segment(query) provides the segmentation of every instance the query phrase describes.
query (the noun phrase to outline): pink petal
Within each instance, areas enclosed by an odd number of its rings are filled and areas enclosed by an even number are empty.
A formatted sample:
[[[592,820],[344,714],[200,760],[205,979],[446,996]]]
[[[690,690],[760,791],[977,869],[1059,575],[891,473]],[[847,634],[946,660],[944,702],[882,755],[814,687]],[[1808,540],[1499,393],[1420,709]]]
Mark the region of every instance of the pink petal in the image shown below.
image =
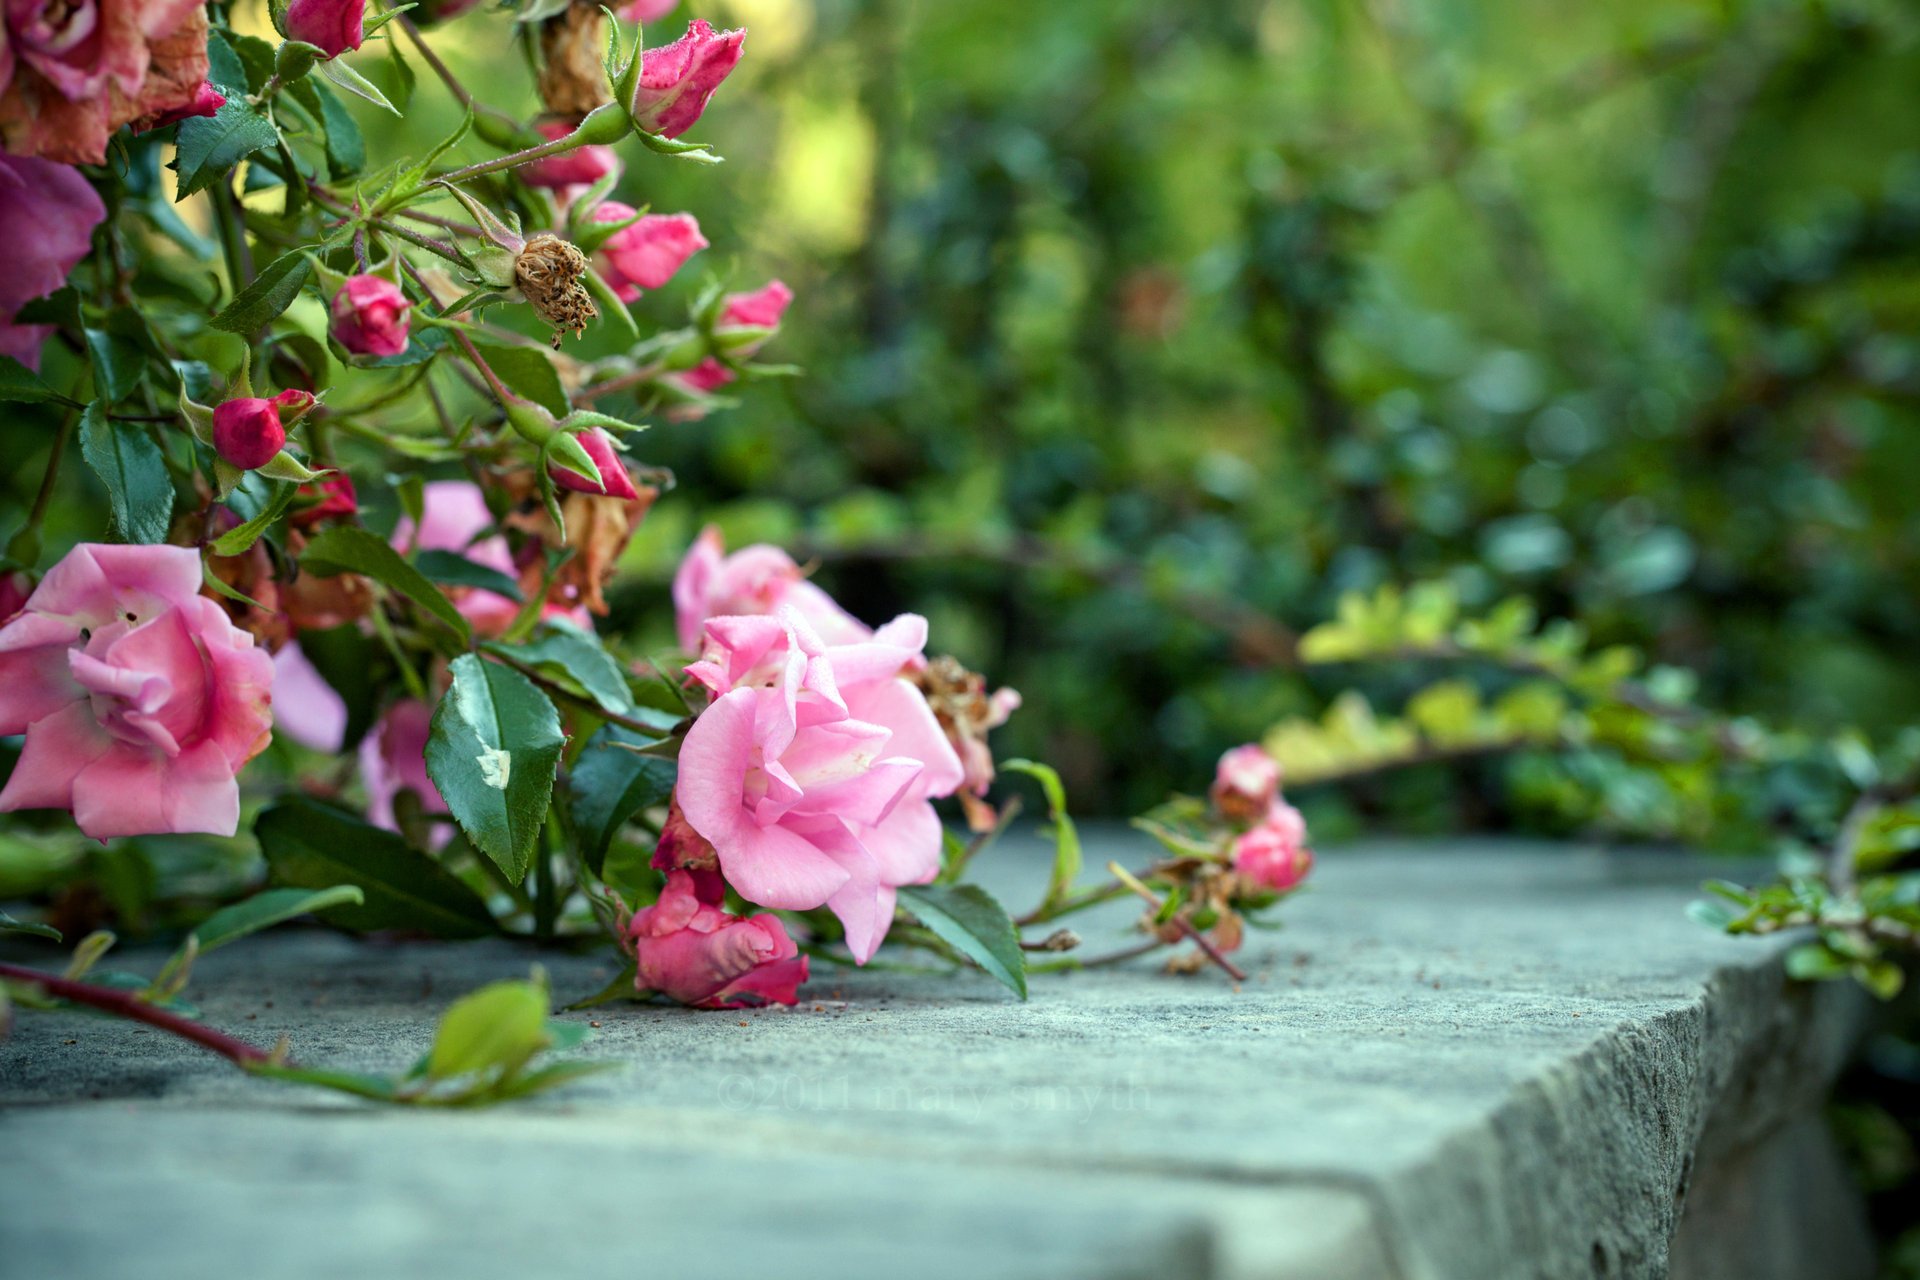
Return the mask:
[[[238,830],[239,788],[231,768],[217,743],[203,742],[174,757],[117,743],[82,772],[73,782],[73,816],[84,834],[99,839],[128,835],[194,832],[230,836]]]
[[[71,808],[75,779],[113,746],[115,740],[96,720],[88,701],[78,700],[28,726],[21,755],[4,789],[0,791],[0,811],[41,808]]]

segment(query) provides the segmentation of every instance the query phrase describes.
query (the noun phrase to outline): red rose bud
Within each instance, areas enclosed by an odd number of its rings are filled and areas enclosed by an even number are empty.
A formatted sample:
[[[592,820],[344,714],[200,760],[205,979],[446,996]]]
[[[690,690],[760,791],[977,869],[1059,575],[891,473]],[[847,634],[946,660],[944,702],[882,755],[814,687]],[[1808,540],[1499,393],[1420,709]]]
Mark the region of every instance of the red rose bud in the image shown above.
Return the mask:
[[[216,407],[213,416],[213,436],[216,452],[223,461],[243,471],[258,469],[280,452],[286,442],[286,432],[275,401],[254,397],[226,401]]]
[[[641,497],[609,436],[601,429],[593,428],[577,433],[574,437],[599,470],[602,482],[597,486],[584,476],[550,463],[549,472],[557,485],[567,490],[632,501]]]
[[[680,40],[644,52],[629,111],[636,126],[667,138],[676,138],[698,121],[710,97],[739,61],[745,30],[716,33],[708,22],[696,18]]]
[[[331,306],[333,336],[345,349],[356,354],[383,357],[399,355],[408,348],[410,302],[398,285],[382,277],[369,274],[359,274],[349,278],[333,298]]]
[[[194,91],[193,95],[186,103],[152,113],[130,122],[129,127],[132,133],[143,133],[191,118],[214,116],[227,100],[211,83],[203,81]]]
[[[601,247],[595,263],[622,302],[638,300],[643,289],[661,289],[693,255],[710,244],[701,233],[697,220],[690,214],[648,214],[610,236]],[[635,217],[636,209],[615,201],[603,201],[593,211],[593,221],[617,223]]]
[[[589,186],[610,174],[619,174],[622,166],[615,151],[609,146],[588,144],[570,151],[536,160],[521,167],[518,172],[529,185],[558,191]],[[557,141],[574,132],[574,126],[564,121],[549,121],[537,125],[539,133],[549,141]]]
[[[299,529],[311,529],[330,520],[349,519],[358,512],[357,495],[352,480],[345,472],[334,471],[316,482],[302,485],[296,496],[296,505],[289,517],[290,524]]]
[[[362,44],[366,0],[291,0],[286,12],[286,33],[289,38],[316,46],[330,59],[350,50],[357,50]]]

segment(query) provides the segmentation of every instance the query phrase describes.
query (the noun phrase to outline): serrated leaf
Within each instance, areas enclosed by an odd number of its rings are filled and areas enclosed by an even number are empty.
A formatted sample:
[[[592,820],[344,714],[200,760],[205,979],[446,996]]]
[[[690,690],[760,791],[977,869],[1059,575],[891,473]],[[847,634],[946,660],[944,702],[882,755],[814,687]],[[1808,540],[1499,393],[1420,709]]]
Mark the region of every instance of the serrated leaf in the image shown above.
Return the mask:
[[[623,825],[639,812],[667,803],[677,779],[677,762],[639,754],[620,745],[646,746],[651,740],[622,727],[608,724],[596,732],[588,741],[568,773],[573,823],[583,859],[596,875],[601,873],[608,849]]]
[[[280,481],[275,484],[272,497],[260,511],[240,525],[228,531],[212,543],[211,550],[215,556],[226,557],[239,555],[250,549],[267,528],[285,512],[298,490],[298,484],[290,481]]]
[[[593,636],[563,622],[549,622],[535,639],[518,645],[492,644],[486,647],[511,656],[607,710],[622,715],[634,710],[634,701],[618,664]]]
[[[940,939],[952,945],[1025,1000],[1027,996],[1025,957],[1012,919],[1000,904],[978,885],[921,885],[901,887],[898,891],[900,904]]]
[[[349,572],[366,575],[408,598],[454,630],[464,644],[470,637],[469,625],[445,595],[383,540],[364,530],[347,526],[334,526],[313,537],[299,560],[303,569],[324,577]]]
[[[557,765],[564,742],[557,712],[548,697],[521,673],[466,653],[451,662],[452,684],[435,709],[425,754],[428,771],[453,816],[472,842],[516,883],[525,878],[547,814]]]
[[[50,388],[32,371],[10,356],[0,355],[0,401],[26,403],[65,400]]]
[[[205,919],[191,932],[199,954],[203,955],[216,948],[305,914],[318,913],[332,907],[364,905],[364,891],[356,885],[344,884],[315,891],[302,888],[270,889],[221,909]]]
[[[172,166],[178,175],[177,203],[231,176],[242,160],[255,152],[278,146],[280,134],[271,122],[248,105],[244,94],[231,95],[213,117],[193,117],[179,123],[176,141],[176,156]]]
[[[145,431],[134,425],[115,423],[108,418],[104,402],[97,400],[88,406],[80,422],[82,456],[107,488],[116,532],[127,542],[149,544],[164,543],[169,530],[174,498],[173,486],[162,453]]]
[[[304,249],[296,249],[280,256],[260,271],[210,323],[215,328],[242,335],[255,333],[283,313],[295,299],[311,274],[312,264]]]
[[[353,930],[399,929],[425,932],[441,938],[474,938],[496,932],[496,925],[483,900],[451,871],[406,843],[398,834],[371,826],[342,811],[306,798],[295,798],[262,813],[254,829],[275,883],[316,890],[349,883],[363,891],[362,905],[336,905],[320,912],[325,920]]]

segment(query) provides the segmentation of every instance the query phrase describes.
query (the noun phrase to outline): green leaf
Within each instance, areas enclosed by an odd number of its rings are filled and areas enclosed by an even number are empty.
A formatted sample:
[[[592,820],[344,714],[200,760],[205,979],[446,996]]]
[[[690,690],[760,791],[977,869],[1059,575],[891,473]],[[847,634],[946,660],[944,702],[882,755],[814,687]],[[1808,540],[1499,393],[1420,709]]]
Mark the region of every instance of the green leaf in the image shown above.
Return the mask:
[[[441,938],[474,938],[496,932],[495,923],[483,900],[451,871],[406,843],[399,835],[370,825],[336,808],[298,797],[261,813],[254,830],[276,883],[316,890],[349,883],[362,889],[365,901],[359,906],[336,905],[320,913],[329,922],[353,930],[401,929],[425,932]]]
[[[140,385],[145,368],[145,353],[129,338],[122,333],[87,326],[84,335],[94,373],[96,396],[111,403],[119,401]]]
[[[513,391],[540,405],[558,417],[565,416],[571,407],[568,396],[550,360],[543,350],[534,346],[488,344],[476,342],[475,346],[502,381]]]
[[[140,426],[113,422],[108,418],[104,401],[98,399],[88,406],[80,422],[82,456],[107,487],[115,529],[126,542],[149,544],[163,543],[169,531],[175,492],[160,449]]]
[[[1027,996],[1025,955],[1020,946],[1018,933],[1009,915],[995,899],[977,885],[922,885],[901,887],[898,892],[900,904],[934,934],[956,948],[1025,1000]]]
[[[61,401],[65,399],[49,387],[32,371],[10,356],[0,355],[0,402],[33,403],[49,401]]]
[[[438,584],[484,589],[506,597],[516,603],[523,602],[524,596],[516,579],[496,569],[481,565],[455,552],[442,550],[422,550],[414,556],[414,565],[425,577]]]
[[[584,861],[596,875],[600,874],[609,847],[623,825],[637,812],[667,803],[677,776],[677,762],[638,754],[617,744],[644,745],[651,740],[619,726],[606,725],[590,738],[568,773],[572,818]]]
[[[270,889],[217,911],[199,924],[192,932],[201,956],[218,947],[299,916],[345,905],[360,906],[365,902],[364,890],[353,884],[343,884],[315,891],[303,888]]]
[[[1817,942],[1797,946],[1787,953],[1784,964],[1788,976],[1801,981],[1818,981],[1835,979],[1847,975],[1850,963]]]
[[[275,482],[271,499],[260,511],[240,525],[230,530],[214,541],[210,549],[215,556],[226,557],[239,555],[250,549],[267,528],[284,513],[298,491],[298,484],[290,481]]]
[[[343,60],[337,58],[320,64],[317,72],[337,87],[398,116],[400,112],[375,85]]]
[[[546,1027],[549,997],[544,983],[521,980],[494,983],[457,1000],[443,1017],[428,1058],[427,1074],[437,1080],[493,1069],[510,1074],[551,1043]]]
[[[62,939],[61,931],[43,923],[21,921],[0,910],[0,932],[16,932],[46,938],[59,943]]]
[[[309,80],[308,84],[314,88],[321,106],[326,138],[325,148],[330,176],[337,180],[360,172],[366,165],[364,137],[356,122],[339,98],[328,86]]]
[[[549,622],[535,639],[519,645],[489,644],[487,648],[513,657],[537,669],[540,673],[613,713],[624,715],[634,710],[634,700],[620,668],[595,637],[564,622]]]
[[[1000,767],[1004,770],[1026,774],[1039,782],[1048,802],[1051,827],[1050,832],[1055,844],[1055,858],[1047,892],[1047,901],[1053,901],[1067,894],[1079,876],[1083,863],[1082,845],[1075,825],[1067,812],[1064,787],[1056,771],[1048,765],[1024,759],[1008,760]]]
[[[453,815],[470,839],[516,883],[525,878],[548,811],[557,764],[564,744],[558,714],[546,695],[522,674],[467,653],[451,662],[452,684],[435,709],[425,754],[428,771]]]
[[[279,133],[271,122],[247,104],[245,94],[233,94],[213,117],[192,117],[180,123],[176,140],[176,156],[172,166],[178,175],[177,201],[183,200],[221,180],[229,180],[241,161],[252,153],[279,145]]]
[[[242,335],[255,333],[283,313],[295,299],[311,274],[312,264],[305,249],[295,249],[280,256],[261,270],[210,323],[213,328]]]
[[[408,563],[386,542],[362,529],[341,525],[324,530],[309,542],[299,562],[304,570],[324,577],[349,572],[365,575],[400,593],[454,630],[464,644],[470,638],[470,626],[444,594],[416,568]]]

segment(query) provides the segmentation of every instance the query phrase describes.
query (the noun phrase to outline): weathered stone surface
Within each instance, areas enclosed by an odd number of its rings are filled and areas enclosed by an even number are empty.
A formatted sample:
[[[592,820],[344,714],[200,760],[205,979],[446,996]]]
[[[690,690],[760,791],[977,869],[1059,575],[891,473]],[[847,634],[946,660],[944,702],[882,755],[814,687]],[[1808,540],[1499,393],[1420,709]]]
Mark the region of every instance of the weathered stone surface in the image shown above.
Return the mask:
[[[1779,944],[1725,940],[1684,919],[1702,864],[1563,846],[1449,843],[1334,850],[1279,933],[1251,933],[1239,992],[1216,973],[1170,978],[1150,964],[1037,979],[1025,1006],[980,976],[819,969],[800,1008],[732,1014],[644,1006],[593,1010],[599,1036],[582,1051],[625,1064],[547,1101],[476,1114],[389,1111],[256,1081],[154,1032],[68,1015],[27,1015],[0,1055],[0,1136],[9,1186],[0,1199],[0,1249],[21,1275],[418,1275],[906,1276],[1616,1277],[1676,1276],[1843,1277],[1867,1273],[1861,1221],[1816,1124],[1817,1098],[1856,1036],[1864,1005],[1845,987],[1790,988],[1778,969]],[[284,1032],[306,1062],[400,1068],[424,1048],[432,1008],[536,958],[505,944],[376,946],[309,929],[257,939],[208,958],[189,993],[211,1021],[267,1044]],[[1016,843],[987,872],[1011,902],[1028,901],[1045,874],[1041,853]],[[600,957],[544,956],[562,998],[594,991],[612,970]],[[1125,909],[1079,926],[1092,952],[1124,940]]]

